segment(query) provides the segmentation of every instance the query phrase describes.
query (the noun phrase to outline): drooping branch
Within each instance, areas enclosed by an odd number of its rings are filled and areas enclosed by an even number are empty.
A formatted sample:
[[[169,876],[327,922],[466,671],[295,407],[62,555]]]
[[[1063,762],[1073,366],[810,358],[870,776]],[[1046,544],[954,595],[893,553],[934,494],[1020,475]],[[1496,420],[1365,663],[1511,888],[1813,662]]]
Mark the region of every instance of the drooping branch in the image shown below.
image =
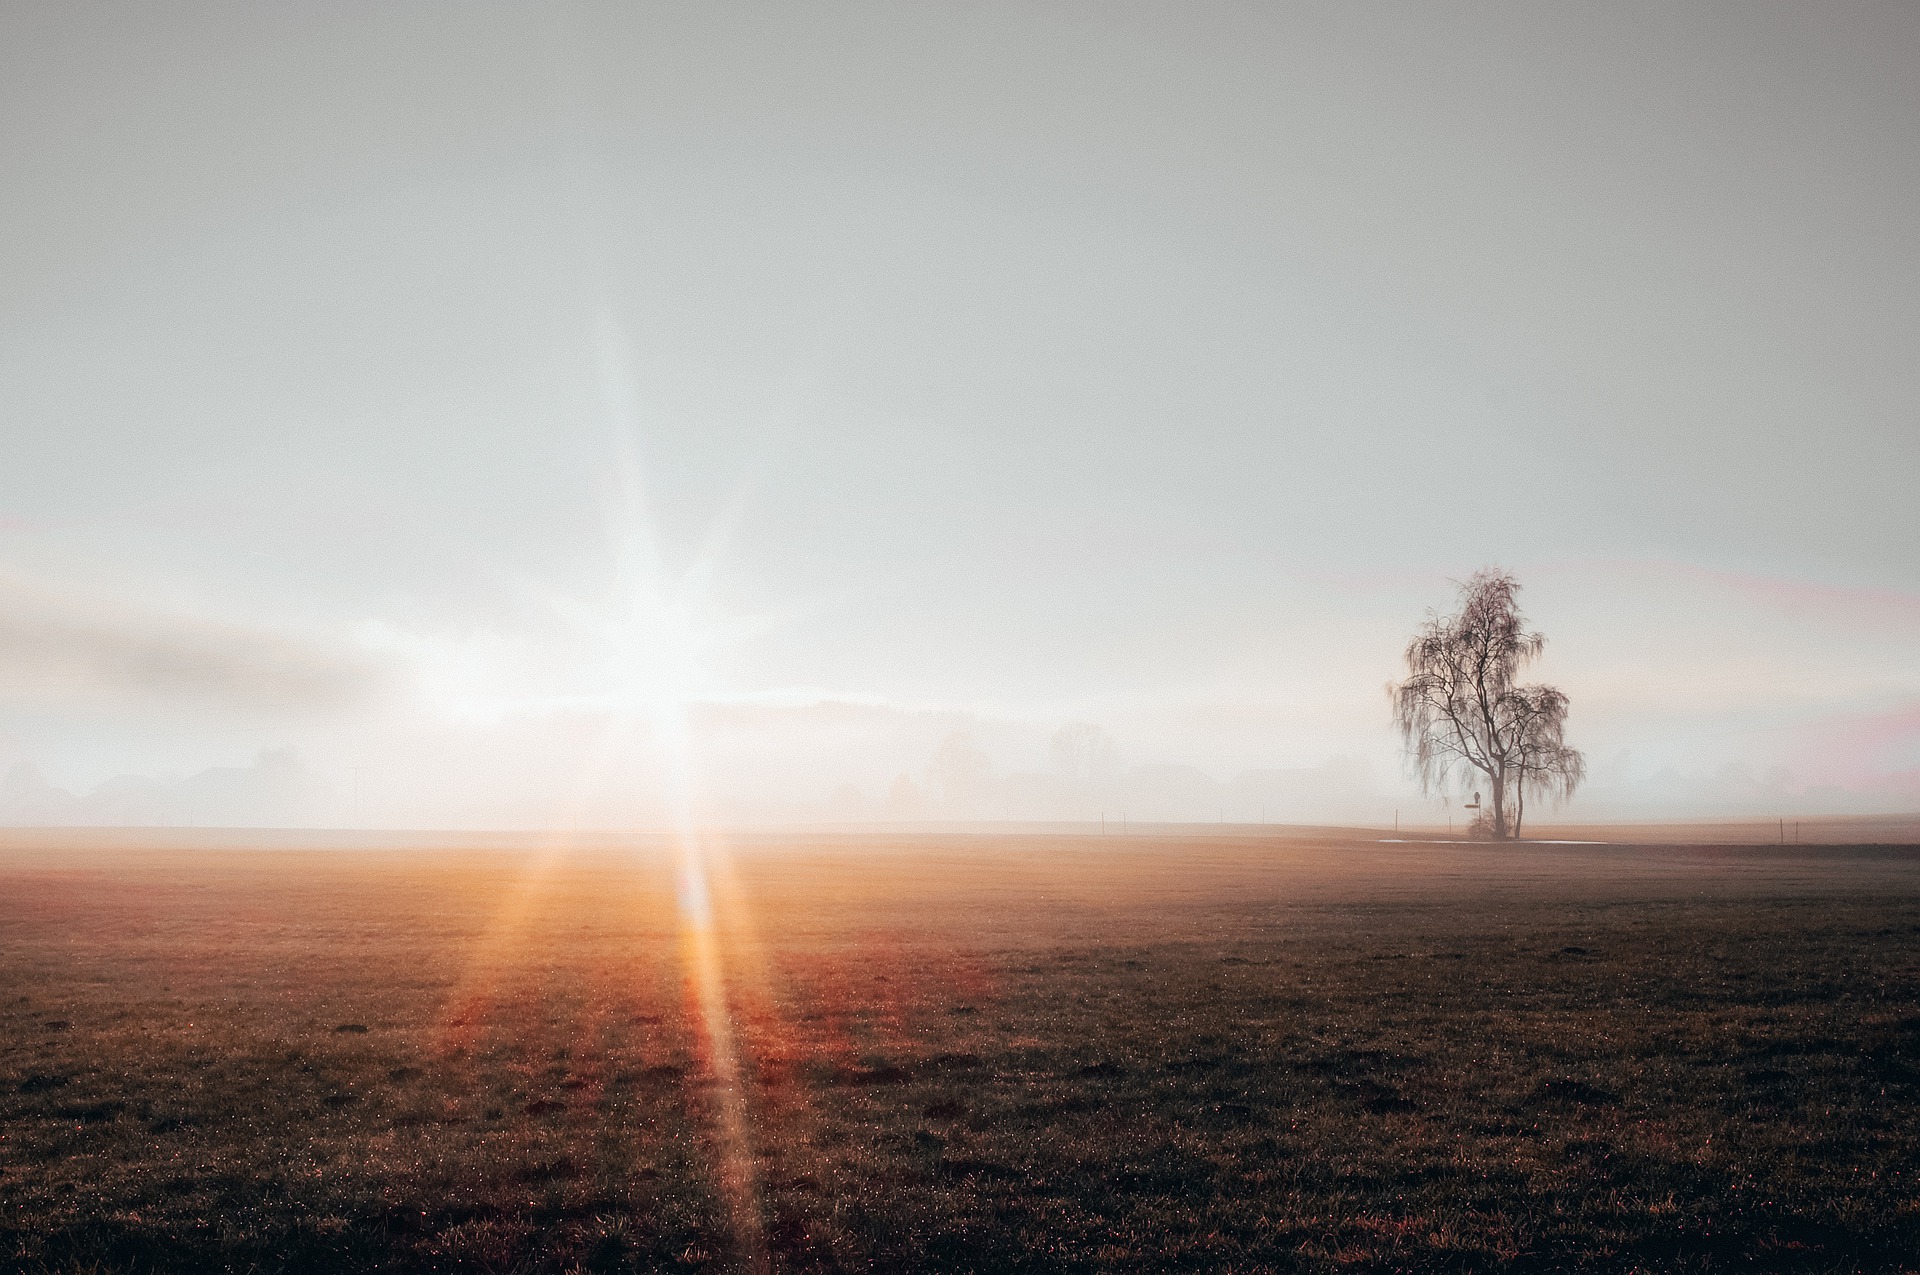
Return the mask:
[[[1518,673],[1543,653],[1545,637],[1527,630],[1515,598],[1520,586],[1508,572],[1493,570],[1479,572],[1462,586],[1459,611],[1446,617],[1430,614],[1406,649],[1407,678],[1388,687],[1394,706],[1394,720],[1406,746],[1410,767],[1425,793],[1446,793],[1482,777],[1492,792],[1491,822],[1498,837],[1516,833],[1526,794],[1568,797],[1584,776],[1584,759],[1562,741],[1567,698],[1552,687],[1518,685]],[[1509,795],[1515,800],[1512,827],[1506,813]]]

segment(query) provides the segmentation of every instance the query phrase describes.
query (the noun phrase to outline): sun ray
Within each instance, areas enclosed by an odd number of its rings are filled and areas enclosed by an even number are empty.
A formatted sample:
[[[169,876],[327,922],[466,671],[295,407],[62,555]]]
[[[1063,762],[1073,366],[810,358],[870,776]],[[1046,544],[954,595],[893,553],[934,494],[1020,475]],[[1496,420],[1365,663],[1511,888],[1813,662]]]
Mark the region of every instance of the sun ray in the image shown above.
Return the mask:
[[[700,689],[700,639],[690,607],[699,600],[675,595],[649,513],[639,447],[637,395],[624,335],[612,314],[604,312],[596,329],[596,356],[611,442],[610,541],[619,577],[618,619],[626,625],[620,680],[624,713],[642,712],[650,719],[652,743],[663,765],[665,796],[674,843],[681,954],[693,1025],[713,1083],[715,1181],[724,1202],[738,1254],[749,1271],[768,1269],[761,1199],[743,1075],[734,1025],[724,947],[715,916],[710,853],[696,814],[694,759],[688,719],[690,698]],[[691,584],[704,587],[725,530],[710,539]]]
[[[749,911],[723,840],[703,827],[691,716],[693,704],[708,692],[703,657],[730,629],[706,622],[705,606],[718,560],[743,510],[752,484],[737,492],[682,576],[671,574],[649,507],[639,436],[637,388],[623,331],[609,312],[595,326],[594,344],[607,458],[600,498],[606,553],[614,579],[603,604],[563,608],[591,646],[592,658],[577,674],[594,683],[582,694],[519,702],[524,708],[587,710],[601,722],[548,826],[469,954],[462,977],[443,1003],[438,1027],[443,1051],[467,1043],[515,952],[529,943],[548,878],[609,812],[631,816],[636,762],[646,756],[654,780],[646,807],[666,830],[664,868],[671,872],[684,1001],[695,1047],[712,1083],[705,1091],[712,1181],[726,1211],[738,1259],[749,1270],[766,1270],[768,1258],[736,998],[742,983],[764,980],[768,972],[756,949]],[[638,842],[628,848],[636,869],[652,850]],[[616,805],[595,807],[611,795]]]

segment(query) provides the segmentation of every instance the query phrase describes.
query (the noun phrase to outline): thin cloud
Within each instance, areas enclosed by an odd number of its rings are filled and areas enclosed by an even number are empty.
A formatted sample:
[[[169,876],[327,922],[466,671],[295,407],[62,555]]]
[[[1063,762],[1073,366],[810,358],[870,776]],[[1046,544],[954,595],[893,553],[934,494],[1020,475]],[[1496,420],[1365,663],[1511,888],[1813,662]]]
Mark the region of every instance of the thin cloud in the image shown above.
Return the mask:
[[[1916,748],[1920,748],[1920,698],[1911,698],[1887,708],[1836,714],[1810,724],[1803,732],[1791,761],[1794,772],[1822,783],[1859,786],[1882,782],[1905,769],[1910,770]]]
[[[1584,567],[1596,574],[1667,577],[1729,592],[1773,608],[1790,617],[1804,620],[1841,622],[1853,625],[1868,624],[1904,632],[1920,631],[1920,593],[1890,588],[1850,585],[1713,568],[1675,560],[1644,559],[1640,560],[1610,560],[1571,564],[1572,571]]]
[[[0,694],[12,699],[89,706],[162,702],[221,711],[299,713],[352,708],[377,699],[394,675],[392,666],[353,648],[216,618],[177,613],[59,589],[21,576],[0,574]]]

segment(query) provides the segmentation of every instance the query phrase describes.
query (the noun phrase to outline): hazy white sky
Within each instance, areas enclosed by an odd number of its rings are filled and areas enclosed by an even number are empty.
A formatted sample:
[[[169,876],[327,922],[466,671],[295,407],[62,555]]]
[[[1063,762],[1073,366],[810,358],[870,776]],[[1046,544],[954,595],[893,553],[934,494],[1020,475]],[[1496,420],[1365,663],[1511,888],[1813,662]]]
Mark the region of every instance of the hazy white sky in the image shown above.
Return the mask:
[[[1117,741],[1119,767],[1197,766],[1223,790],[1156,798],[1170,815],[1256,802],[1242,772],[1335,765],[1321,798],[1271,791],[1276,815],[1368,817],[1413,800],[1398,774],[1382,688],[1414,623],[1479,565],[1515,568],[1595,769],[1588,811],[1920,807],[1920,252],[1920,7],[1731,4],[6,5],[0,30],[0,768],[24,759],[76,792],[117,773],[188,774],[292,745],[328,792],[311,817],[459,824],[643,818],[660,703],[692,704],[701,783],[735,817],[875,812],[902,771],[941,809],[934,750],[964,728],[998,774],[1043,770],[1061,723],[1098,722]],[[1004,787],[968,806],[985,815],[1106,801],[1091,790],[1016,798]]]

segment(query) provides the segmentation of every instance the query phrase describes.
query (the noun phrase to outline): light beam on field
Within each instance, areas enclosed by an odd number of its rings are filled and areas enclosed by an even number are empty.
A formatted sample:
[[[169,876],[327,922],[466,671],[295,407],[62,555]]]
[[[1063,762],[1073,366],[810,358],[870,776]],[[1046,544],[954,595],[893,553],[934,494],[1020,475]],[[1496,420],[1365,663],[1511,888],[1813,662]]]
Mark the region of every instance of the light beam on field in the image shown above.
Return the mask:
[[[750,1271],[769,1267],[746,1101],[729,997],[725,955],[715,923],[711,846],[697,825],[688,709],[691,698],[702,688],[699,659],[704,642],[691,607],[695,599],[678,594],[666,571],[648,508],[639,451],[636,386],[624,333],[610,313],[603,313],[596,329],[596,363],[613,456],[605,517],[616,567],[616,717],[647,716],[661,761],[676,857],[676,893],[682,953],[693,1023],[715,1083],[716,1184],[726,1205],[735,1242]]]

